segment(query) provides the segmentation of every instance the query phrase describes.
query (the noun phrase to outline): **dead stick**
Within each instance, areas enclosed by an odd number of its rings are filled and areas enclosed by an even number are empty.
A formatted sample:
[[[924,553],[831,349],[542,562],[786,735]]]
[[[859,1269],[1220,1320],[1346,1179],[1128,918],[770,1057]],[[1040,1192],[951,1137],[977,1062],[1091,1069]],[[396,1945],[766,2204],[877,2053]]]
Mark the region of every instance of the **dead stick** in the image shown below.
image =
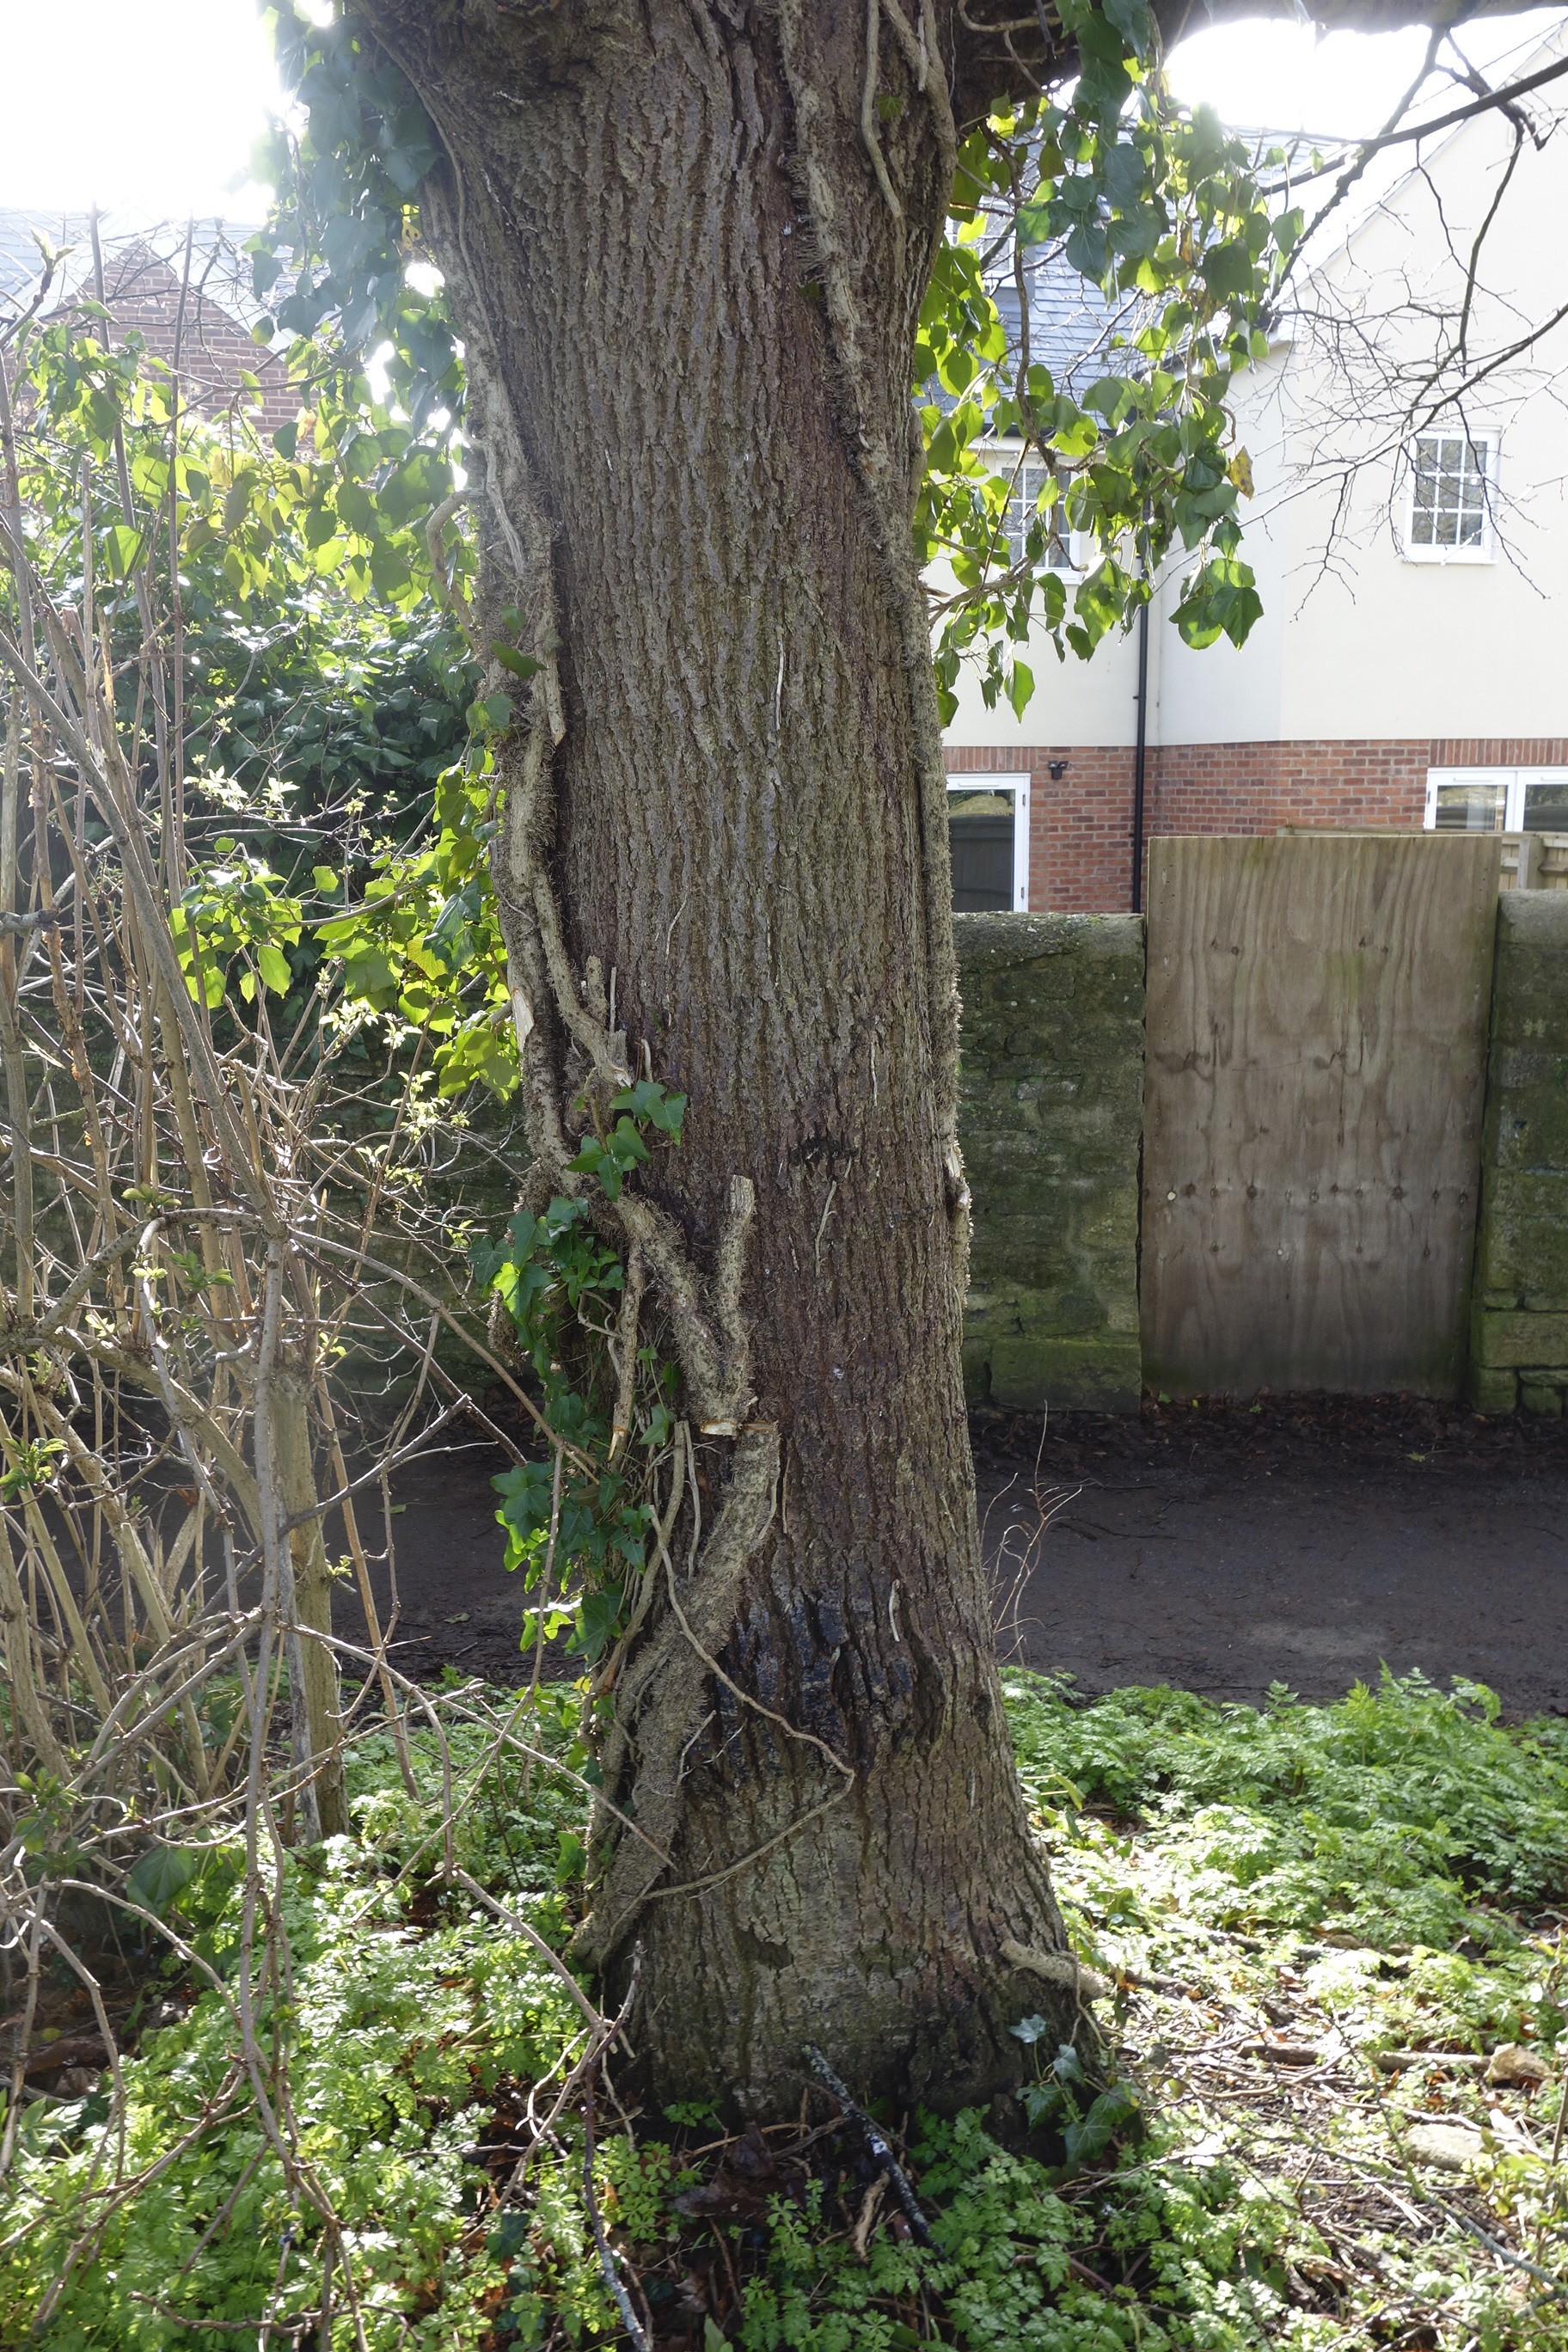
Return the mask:
[[[848,2118],[858,2125],[871,2156],[886,2173],[917,2242],[929,2244],[931,2231],[911,2185],[899,2163],[889,2142],[878,2126],[854,2098],[820,2050],[814,2045],[805,2045],[805,2054],[817,2076]]]

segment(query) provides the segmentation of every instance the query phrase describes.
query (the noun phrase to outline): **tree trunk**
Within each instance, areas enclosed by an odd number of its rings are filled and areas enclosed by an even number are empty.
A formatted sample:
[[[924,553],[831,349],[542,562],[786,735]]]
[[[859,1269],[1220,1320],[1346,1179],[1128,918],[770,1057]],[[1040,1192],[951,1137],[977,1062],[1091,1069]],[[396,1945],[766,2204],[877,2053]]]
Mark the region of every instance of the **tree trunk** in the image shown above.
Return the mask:
[[[733,2097],[748,2113],[794,2112],[814,2043],[865,2094],[956,2106],[1017,2079],[1011,2021],[1054,2001],[1064,2032],[1078,2013],[1059,1918],[1025,1820],[999,1699],[962,1390],[960,1348],[967,1203],[955,1142],[956,1009],[941,742],[910,520],[917,453],[908,390],[917,310],[943,220],[952,140],[932,12],[883,4],[867,135],[868,9],[857,0],[605,0],[565,9],[373,2],[375,35],[420,90],[446,148],[421,203],[464,331],[483,476],[484,616],[546,665],[508,746],[508,842],[500,867],[534,1150],[558,1173],[585,1072],[644,1067],[689,1097],[684,1139],[625,1196],[685,1368],[704,1514],[694,1574],[682,1564],[622,1683],[626,1791],[646,1840],[624,1839],[595,1890],[587,1947],[612,1974],[643,1944],[640,2042],[658,2099]]]

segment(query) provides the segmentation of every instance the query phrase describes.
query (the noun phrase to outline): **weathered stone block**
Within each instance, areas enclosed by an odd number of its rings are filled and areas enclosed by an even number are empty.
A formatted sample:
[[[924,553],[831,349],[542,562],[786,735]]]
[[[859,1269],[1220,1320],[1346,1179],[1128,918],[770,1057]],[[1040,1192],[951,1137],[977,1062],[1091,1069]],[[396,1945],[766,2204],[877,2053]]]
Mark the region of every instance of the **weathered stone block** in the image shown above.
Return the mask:
[[[1485,1305],[1519,1306],[1543,1312],[1568,1303],[1568,1168],[1538,1172],[1489,1172],[1481,1232]]]
[[[1562,1368],[1568,1367],[1568,892],[1504,892],[1500,901],[1482,1157],[1482,1192],[1473,1286],[1472,1347],[1468,1392],[1480,1410],[1506,1411],[1505,1391],[1520,1393],[1527,1410],[1562,1412]]]
[[[1506,1049],[1518,1046],[1561,1055],[1568,1046],[1564,1032],[1564,993],[1568,989],[1568,893],[1554,891],[1504,892],[1500,898],[1493,1033],[1496,1046]]]
[[[1526,1412],[1547,1417],[1563,1417],[1564,1406],[1563,1391],[1560,1388],[1526,1379],[1520,1383],[1520,1404]]]
[[[1138,1400],[1137,1183],[1142,1120],[1143,985],[1142,925],[1139,918],[991,915],[956,918],[963,1006],[961,1135],[973,1204],[971,1291],[965,1324],[965,1380],[971,1397],[1032,1411],[1047,1404],[1133,1410]]]
[[[1111,1412],[1133,1412],[1138,1407],[1142,1381],[1138,1339],[1105,1334],[1075,1339],[1026,1333],[995,1340],[989,1360],[989,1402],[1011,1411],[1078,1408]]]
[[[1484,1312],[1475,1318],[1478,1360],[1484,1368],[1568,1368],[1568,1313]]]
[[[1512,1413],[1517,1408],[1519,1400],[1518,1374],[1510,1369],[1489,1369],[1471,1362],[1467,1381],[1467,1397],[1477,1411],[1489,1414]]]
[[[1568,1055],[1529,1054],[1517,1047],[1502,1057],[1493,1075],[1504,1091],[1498,1121],[1498,1165],[1505,1170],[1568,1167]],[[1568,974],[1564,974],[1564,989],[1568,992]]]

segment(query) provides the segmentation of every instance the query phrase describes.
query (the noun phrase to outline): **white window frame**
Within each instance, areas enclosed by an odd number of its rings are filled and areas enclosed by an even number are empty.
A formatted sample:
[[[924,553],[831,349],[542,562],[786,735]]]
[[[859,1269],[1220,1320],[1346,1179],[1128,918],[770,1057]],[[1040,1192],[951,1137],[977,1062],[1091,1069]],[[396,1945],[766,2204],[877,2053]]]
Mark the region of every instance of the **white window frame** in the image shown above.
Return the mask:
[[[1032,465],[1048,472],[1044,460],[1017,445],[1001,445],[987,454],[996,461],[989,467],[994,477],[1022,488],[1027,468]],[[1070,528],[1057,532],[1058,541],[1067,557],[1064,564],[1047,566],[1061,578],[1081,578],[1087,567],[1082,557],[1085,534]],[[1009,563],[1016,561],[1007,537],[1008,511],[1012,502],[1011,491],[1007,508],[1004,508],[999,522],[1003,545],[1006,550]],[[1059,493],[1056,510],[1060,513],[1063,502]]]
[[[1012,792],[1014,816],[1013,857],[1013,912],[1027,912],[1029,904],[1029,864],[1030,844],[1029,804],[1030,777],[1026,773],[994,774],[978,772],[966,773],[948,772],[946,779],[948,794],[1008,791]]]
[[[1414,563],[1491,563],[1495,562],[1495,510],[1499,492],[1500,434],[1490,427],[1447,434],[1434,430],[1412,436],[1404,452],[1407,478],[1403,508],[1402,551],[1405,560]],[[1416,478],[1415,446],[1419,439],[1462,438],[1484,457],[1487,498],[1481,541],[1470,546],[1418,546],[1413,538]]]
[[[1424,823],[1426,830],[1436,828],[1437,797],[1439,786],[1487,784],[1502,785],[1505,791],[1503,833],[1521,833],[1524,829],[1525,801],[1529,786],[1539,783],[1568,784],[1568,766],[1499,767],[1468,767],[1429,768],[1426,776]]]

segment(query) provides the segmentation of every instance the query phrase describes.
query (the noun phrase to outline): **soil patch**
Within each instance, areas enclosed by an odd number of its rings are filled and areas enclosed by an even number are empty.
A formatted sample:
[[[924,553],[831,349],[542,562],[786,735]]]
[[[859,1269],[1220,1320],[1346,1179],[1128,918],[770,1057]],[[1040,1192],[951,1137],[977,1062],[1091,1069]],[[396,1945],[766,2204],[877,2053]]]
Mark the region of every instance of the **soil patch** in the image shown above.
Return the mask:
[[[977,1416],[974,1435],[983,1519],[1002,1601],[1002,1650],[1026,1664],[1071,1674],[1086,1693],[1167,1681],[1213,1696],[1258,1701],[1275,1681],[1321,1702],[1381,1669],[1474,1677],[1498,1691],[1510,1715],[1568,1711],[1568,1424],[1521,1416],[1496,1419],[1417,1399],[1285,1398],[1242,1406],[1209,1400],[1147,1404],[1138,1417],[1065,1415],[1050,1423]]]
[[[984,1413],[973,1424],[983,1528],[996,1585],[1003,1655],[1073,1676],[1085,1693],[1166,1681],[1214,1696],[1257,1701],[1278,1681],[1312,1700],[1329,1700],[1380,1670],[1471,1676],[1497,1689],[1510,1716],[1568,1710],[1568,1424],[1521,1417],[1496,1419],[1415,1399],[1264,1398],[1256,1408],[1206,1401],[1147,1404],[1139,1416],[1061,1415],[1047,1423]],[[504,1571],[490,1479],[501,1457],[476,1444],[410,1465],[395,1483],[391,1518],[368,1511],[367,1542],[390,1540],[391,1567],[376,1570],[378,1607],[397,1596],[396,1661],[426,1676],[447,1665],[504,1682],[522,1677],[516,1636],[523,1595]]]

